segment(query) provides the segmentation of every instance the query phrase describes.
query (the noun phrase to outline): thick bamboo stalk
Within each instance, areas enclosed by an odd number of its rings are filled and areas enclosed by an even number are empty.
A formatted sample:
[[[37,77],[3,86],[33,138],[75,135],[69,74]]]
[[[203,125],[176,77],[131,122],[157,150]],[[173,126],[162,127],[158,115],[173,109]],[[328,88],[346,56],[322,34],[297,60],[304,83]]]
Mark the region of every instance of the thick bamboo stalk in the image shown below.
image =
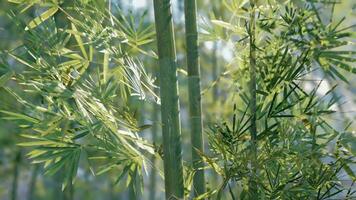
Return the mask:
[[[200,67],[199,58],[198,41],[197,22],[196,15],[197,11],[196,0],[185,0],[184,3],[185,18],[186,40],[186,45],[188,76],[189,105],[189,113],[191,137],[192,151],[192,160],[194,169],[200,169],[204,167],[204,163],[199,155],[198,151],[203,152],[203,143],[202,128],[201,105],[201,99],[200,76]],[[205,179],[203,170],[198,170],[194,176],[193,181],[193,185],[194,195],[198,196],[205,193]]]
[[[179,107],[176,58],[175,45],[174,37],[171,4],[171,0],[154,0],[154,7],[156,28],[156,32],[158,52],[160,72],[160,86],[161,108],[163,143],[163,152],[165,184],[166,199],[179,199],[183,198],[184,193],[182,160],[181,141],[181,133]]]
[[[256,113],[257,109],[256,96],[256,62],[255,33],[255,0],[250,0],[251,9],[250,12],[249,37],[250,39],[250,52],[249,56],[250,66],[250,80],[249,84],[250,96],[250,109],[249,107],[251,118],[251,125],[250,129],[251,139],[251,171],[249,184],[250,190],[251,199],[258,199],[258,193],[257,182],[256,182],[258,166],[257,155],[257,134]]]

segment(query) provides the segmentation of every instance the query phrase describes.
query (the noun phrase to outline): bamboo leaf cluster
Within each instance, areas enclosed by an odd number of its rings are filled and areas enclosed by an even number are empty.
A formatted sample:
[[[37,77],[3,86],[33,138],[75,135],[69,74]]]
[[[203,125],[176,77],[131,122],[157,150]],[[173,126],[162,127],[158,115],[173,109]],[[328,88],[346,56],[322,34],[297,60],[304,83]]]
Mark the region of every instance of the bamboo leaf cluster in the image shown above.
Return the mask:
[[[147,167],[148,155],[155,153],[153,147],[136,133],[141,130],[132,110],[130,110],[130,99],[135,98],[159,102],[159,98],[153,91],[154,85],[153,80],[146,72],[140,60],[140,55],[148,55],[143,46],[151,42],[153,34],[151,25],[146,25],[141,21],[137,27],[134,21],[129,22],[125,15],[120,15],[118,19],[111,13],[78,1],[71,4],[56,2],[16,2],[26,6],[23,13],[35,5],[44,6],[55,3],[55,7],[50,8],[26,24],[13,16],[13,20],[17,21],[19,30],[24,36],[24,43],[11,51],[3,52],[3,56],[12,57],[21,70],[7,72],[1,76],[1,85],[24,107],[24,111],[20,113],[8,111],[1,111],[7,120],[18,120],[21,127],[26,134],[22,135],[25,140],[17,145],[33,149],[26,155],[35,163],[43,163],[47,175],[53,175],[63,168],[66,173],[62,189],[74,182],[78,169],[86,166],[95,175],[99,175],[110,170],[118,170],[122,172],[117,176],[116,183],[127,177],[128,184],[137,179],[142,183],[142,169]],[[4,85],[10,78],[20,87],[24,94]],[[59,17],[71,26],[61,26],[57,22]],[[134,190],[142,190],[140,186]]]
[[[328,117],[336,112],[333,107],[339,101],[332,93],[336,86],[320,94],[320,85],[324,80],[308,80],[310,74],[324,72],[327,76],[347,82],[341,71],[354,72],[354,52],[350,50],[341,50],[351,45],[349,27],[343,28],[341,24],[343,20],[325,24],[319,17],[323,4],[317,4],[321,8],[315,9],[315,3],[301,0],[299,4],[256,1],[255,7],[253,2],[232,1],[226,3],[227,8],[231,10],[230,19],[226,22],[213,19],[211,28],[204,29],[204,34],[212,33],[209,39],[220,39],[234,43],[236,57],[229,66],[234,94],[231,119],[211,126],[209,133],[209,140],[211,155],[202,155],[208,166],[223,179],[219,187],[206,193],[201,198],[214,195],[218,198],[224,198],[259,199],[327,199],[339,195],[350,199],[354,191],[341,183],[339,175],[345,170],[352,180],[355,178],[350,166],[354,166],[354,154],[350,146],[341,142],[344,134],[353,137],[348,125],[342,130],[338,130],[331,125]],[[304,88],[305,84],[310,84],[314,87],[310,92]],[[343,148],[350,149],[340,154]],[[222,36],[215,35],[218,31]],[[256,29],[253,28],[256,21]]]

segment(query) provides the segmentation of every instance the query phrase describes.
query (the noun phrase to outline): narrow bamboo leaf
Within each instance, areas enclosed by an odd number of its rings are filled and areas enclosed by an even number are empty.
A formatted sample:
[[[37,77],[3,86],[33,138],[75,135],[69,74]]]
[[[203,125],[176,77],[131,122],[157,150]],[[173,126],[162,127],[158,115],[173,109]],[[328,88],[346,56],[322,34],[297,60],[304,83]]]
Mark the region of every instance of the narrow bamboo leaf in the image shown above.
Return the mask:
[[[147,124],[143,125],[139,127],[139,131],[142,131],[148,129],[152,127],[152,124]]]
[[[352,169],[346,164],[345,165],[344,163],[343,168],[345,171],[350,177],[353,181],[356,181],[356,176]]]
[[[96,175],[100,175],[107,172],[112,169],[116,167],[118,165],[116,164],[111,164],[113,165],[109,165],[105,167],[104,167],[96,173]]]
[[[349,84],[348,79],[347,81],[346,77],[343,76],[339,71],[334,68],[335,67],[330,66],[330,68],[329,68],[331,72],[343,81],[348,84]]]
[[[332,63],[337,67],[339,67],[349,72],[351,72],[355,74],[356,74],[356,68],[353,67],[341,61],[335,60],[330,60],[331,64]]]
[[[33,142],[29,142],[19,143],[16,145],[21,146],[28,147],[33,146],[37,146],[48,145],[52,145],[57,144],[51,141],[35,141]]]
[[[51,8],[50,8],[46,11],[42,13],[42,14],[31,21],[29,22],[25,29],[26,30],[32,29],[36,27],[46,20],[52,16],[58,11],[58,7],[56,6]]]
[[[14,72],[12,71],[10,71],[4,74],[5,75],[0,76],[0,87],[3,87],[6,83],[6,82],[10,80],[14,74]]]
[[[8,0],[8,2],[17,4],[24,3],[25,0]]]
[[[225,28],[225,29],[233,31],[235,33],[243,35],[246,34],[244,30],[245,29],[239,28],[241,27],[236,26],[224,21],[220,20],[211,20],[212,23],[221,27]]]
[[[351,132],[347,132],[343,133],[340,137],[339,140],[343,146],[355,156],[356,154],[356,136]]]
[[[9,55],[15,59],[17,61],[25,65],[26,66],[31,67],[29,68],[35,69],[33,66],[26,61],[22,59],[17,56],[16,56],[13,54],[9,53]]]
[[[109,60],[110,56],[109,58],[110,55],[108,50],[105,50],[104,54],[103,63],[103,79],[104,83],[106,83],[108,79],[109,67]]]
[[[115,184],[116,184],[120,181],[121,181],[123,177],[127,174],[130,168],[130,165],[126,165],[123,169],[114,183]]]
[[[17,113],[12,112],[3,110],[0,110],[0,112],[5,114],[9,116],[8,119],[24,120],[32,123],[38,123],[41,122],[37,119],[33,117],[28,116],[28,115]]]
[[[59,171],[59,170],[65,166],[67,160],[65,158],[61,158],[59,161],[55,162],[54,162],[46,168],[46,170],[45,174],[48,175],[52,176],[53,175]]]
[[[84,45],[83,41],[80,35],[74,35],[75,38],[82,53],[84,57],[84,58],[88,59],[88,56],[85,48]],[[73,22],[72,25],[72,30],[76,32],[78,32],[78,30],[74,24]]]
[[[76,140],[84,137],[90,133],[90,131],[88,130],[84,130],[80,132],[77,132],[77,135],[72,138],[72,140]]]

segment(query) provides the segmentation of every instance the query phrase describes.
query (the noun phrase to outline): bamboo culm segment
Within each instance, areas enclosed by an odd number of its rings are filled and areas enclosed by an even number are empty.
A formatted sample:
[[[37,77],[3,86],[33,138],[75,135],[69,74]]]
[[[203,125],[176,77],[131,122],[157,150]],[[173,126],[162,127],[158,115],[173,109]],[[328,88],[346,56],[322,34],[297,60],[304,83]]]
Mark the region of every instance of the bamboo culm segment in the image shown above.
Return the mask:
[[[205,166],[199,155],[198,151],[203,152],[203,146],[202,125],[201,108],[201,104],[200,71],[199,58],[198,41],[197,22],[196,15],[197,11],[196,0],[185,0],[184,3],[185,19],[186,41],[186,54],[187,58],[188,78],[189,104],[189,113],[191,137],[192,149],[192,157],[193,165],[194,169],[201,169]],[[193,185],[194,195],[198,196],[205,193],[205,179],[203,170],[198,170],[193,179]]]
[[[161,111],[163,142],[163,153],[165,184],[166,199],[179,199],[183,198],[184,192],[182,159],[180,121],[177,76],[176,54],[175,49],[171,5],[171,0],[154,0],[154,7],[156,28],[156,32],[158,52],[160,73],[159,77],[160,81]]]

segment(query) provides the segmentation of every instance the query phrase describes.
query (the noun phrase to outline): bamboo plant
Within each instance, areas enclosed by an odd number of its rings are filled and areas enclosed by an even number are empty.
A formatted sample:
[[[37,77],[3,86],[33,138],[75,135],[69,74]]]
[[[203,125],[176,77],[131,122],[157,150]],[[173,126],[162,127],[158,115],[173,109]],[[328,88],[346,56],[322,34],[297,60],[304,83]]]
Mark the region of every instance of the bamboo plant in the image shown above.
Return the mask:
[[[183,165],[177,73],[176,46],[183,47],[181,40],[175,41],[171,0],[153,0],[155,24],[144,15],[138,16],[139,12],[130,13],[115,6],[117,2],[122,9],[128,4],[124,1],[84,0],[63,1],[53,0],[8,0],[17,10],[7,12],[17,28],[16,48],[0,50],[0,94],[5,94],[18,109],[13,109],[2,102],[0,112],[2,119],[14,121],[22,134],[20,139],[15,139],[24,155],[37,165],[29,188],[36,188],[37,193],[29,193],[29,197],[40,198],[42,183],[35,186],[37,166],[43,166],[45,175],[54,175],[56,189],[51,198],[77,199],[83,182],[87,185],[87,175],[91,173],[96,176],[107,173],[101,180],[97,177],[95,185],[110,182],[108,198],[116,198],[115,192],[125,190],[114,187],[130,188],[120,198],[159,198],[160,155],[163,160],[166,199],[329,199],[334,198],[355,199],[355,149],[356,139],[352,120],[342,118],[342,123],[335,127],[335,114],[342,109],[336,83],[348,84],[355,71],[355,55],[352,28],[344,25],[344,17],[340,20],[332,15],[338,1],[318,0],[271,0],[267,1],[249,0],[200,1],[192,0],[179,1],[179,14],[185,10],[185,37],[188,73],[180,68],[182,84],[188,82],[192,153],[193,165]],[[142,130],[152,126],[139,123],[136,115],[143,101],[152,103],[154,108],[152,135],[153,144],[145,140],[146,136]],[[204,110],[204,124],[211,124],[206,132],[209,140],[209,150],[204,151],[201,100],[210,88],[214,88],[213,100],[204,102],[209,108]],[[22,169],[17,156],[14,161],[13,186],[9,194],[14,200],[23,177],[18,169]],[[197,19],[197,2],[213,10],[209,20],[199,29]],[[200,52],[214,50],[214,56],[202,57],[202,74],[211,72],[209,61],[216,68],[211,82],[200,75]],[[152,65],[147,58],[154,60],[158,57],[159,71],[151,73],[159,80],[160,90],[145,68]],[[199,48],[198,39],[213,40],[215,46]],[[151,172],[149,190],[143,190],[144,172]],[[163,151],[156,133],[159,129],[156,125],[162,125]],[[150,48],[157,41],[158,56]],[[176,28],[179,35],[183,23],[178,22]],[[200,81],[208,86],[200,92]],[[203,6],[198,6],[201,13],[205,17]],[[158,118],[157,110],[161,111],[161,124]],[[225,55],[230,47],[232,57]],[[107,184],[103,184],[104,193],[108,191]],[[352,184],[345,184],[344,179],[350,180]],[[21,159],[22,167],[26,159]],[[203,30],[198,37],[198,30]],[[11,130],[9,135],[16,135]],[[129,6],[134,9],[132,1]]]

